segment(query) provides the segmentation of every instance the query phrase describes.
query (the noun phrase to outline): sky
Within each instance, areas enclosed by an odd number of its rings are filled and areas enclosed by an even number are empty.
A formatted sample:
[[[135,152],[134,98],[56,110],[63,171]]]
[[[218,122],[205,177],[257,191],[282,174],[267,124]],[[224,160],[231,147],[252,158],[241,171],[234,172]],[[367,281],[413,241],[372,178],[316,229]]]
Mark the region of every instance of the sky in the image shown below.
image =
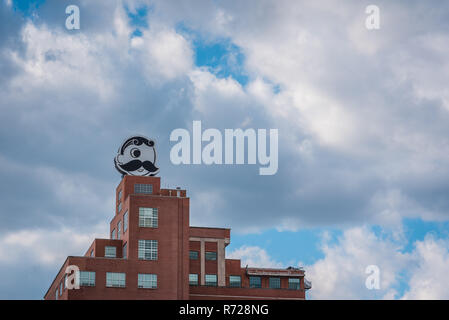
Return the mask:
[[[114,213],[114,189],[121,180],[112,163],[120,143],[131,134],[142,134],[155,139],[162,187],[186,187],[191,205],[191,225],[232,228],[231,243],[227,248],[227,258],[241,258],[243,266],[277,267],[302,266],[313,287],[307,294],[307,299],[449,299],[449,33],[449,3],[425,1],[325,1],[241,1],[59,0],[22,1],[0,0],[0,283],[0,299],[41,299],[67,256],[83,254],[94,238],[108,238],[110,220]],[[279,129],[279,165],[276,175],[260,176],[257,165],[173,165],[170,160],[170,133],[177,128],[191,129],[193,121],[201,120],[203,128]],[[367,5],[374,4],[380,8],[380,29],[371,31],[365,27]],[[66,30],[66,6],[74,4],[80,8],[80,30]],[[366,267],[373,265],[379,267],[380,289],[366,288]]]

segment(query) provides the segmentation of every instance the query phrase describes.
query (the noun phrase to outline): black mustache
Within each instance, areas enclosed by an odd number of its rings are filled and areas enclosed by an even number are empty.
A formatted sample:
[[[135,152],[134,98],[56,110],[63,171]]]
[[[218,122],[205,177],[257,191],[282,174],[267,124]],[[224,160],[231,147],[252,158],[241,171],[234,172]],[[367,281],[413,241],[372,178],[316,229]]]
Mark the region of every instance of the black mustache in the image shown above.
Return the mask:
[[[143,162],[139,160],[133,160],[125,164],[120,164],[119,167],[126,171],[135,171],[141,168],[142,167],[145,169],[150,172],[154,172],[160,169],[156,167],[155,167],[153,163],[150,161],[143,161]]]

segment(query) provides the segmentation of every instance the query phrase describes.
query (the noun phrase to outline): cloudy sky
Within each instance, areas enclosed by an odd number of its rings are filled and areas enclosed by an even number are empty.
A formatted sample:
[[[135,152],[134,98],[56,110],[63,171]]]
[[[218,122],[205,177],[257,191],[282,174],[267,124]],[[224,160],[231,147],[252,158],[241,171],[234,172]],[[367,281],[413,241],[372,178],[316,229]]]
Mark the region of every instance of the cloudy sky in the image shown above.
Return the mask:
[[[114,189],[121,179],[111,161],[124,138],[137,132],[156,139],[162,186],[187,188],[191,201],[191,225],[232,227],[232,239],[226,256],[242,258],[243,265],[272,267],[303,266],[314,287],[308,294],[309,299],[449,299],[449,11],[449,3],[426,1],[315,1],[252,1],[80,0],[26,1],[0,0],[0,268],[0,299],[41,299],[67,255],[82,255],[94,237],[108,237],[109,222],[114,213]],[[273,176],[259,176],[259,165],[173,165],[170,160],[170,133],[177,128],[191,129],[193,120],[201,120],[204,128],[279,129],[279,171]],[[66,7],[72,3],[80,7],[80,30],[65,29]],[[373,3],[380,8],[380,30],[367,30],[365,7]],[[367,290],[365,268],[375,264],[380,269],[380,290]]]

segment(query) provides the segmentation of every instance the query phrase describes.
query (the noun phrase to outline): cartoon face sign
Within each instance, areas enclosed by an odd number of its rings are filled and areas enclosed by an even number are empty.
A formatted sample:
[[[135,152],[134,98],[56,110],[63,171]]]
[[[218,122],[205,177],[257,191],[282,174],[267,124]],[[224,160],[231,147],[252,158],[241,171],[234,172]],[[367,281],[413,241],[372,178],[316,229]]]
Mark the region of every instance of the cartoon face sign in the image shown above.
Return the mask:
[[[134,136],[125,140],[125,141],[119,149],[117,155],[114,159],[115,166],[118,171],[124,175],[147,176],[152,176],[158,173],[159,169],[155,166],[156,160],[156,152],[154,147],[155,143],[154,141],[143,136]]]

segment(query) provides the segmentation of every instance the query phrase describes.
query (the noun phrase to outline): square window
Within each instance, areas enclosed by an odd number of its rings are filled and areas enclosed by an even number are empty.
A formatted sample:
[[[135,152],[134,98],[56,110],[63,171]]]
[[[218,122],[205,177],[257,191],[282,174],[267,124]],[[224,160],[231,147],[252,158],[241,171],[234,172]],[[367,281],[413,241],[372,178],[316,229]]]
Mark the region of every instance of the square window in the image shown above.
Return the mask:
[[[280,278],[278,277],[270,277],[269,280],[269,287],[273,289],[280,289],[281,287]]]
[[[198,260],[198,255],[199,257],[198,251],[191,251],[193,250],[189,251],[189,256],[190,260]]]
[[[80,274],[80,286],[95,286],[95,272],[87,271],[80,271],[79,276]]]
[[[241,276],[231,276],[233,275],[229,276],[229,283],[230,287],[241,287]]]
[[[138,288],[144,288],[153,289],[157,288],[157,275],[155,274],[138,274]]]
[[[138,243],[138,257],[139,259],[148,260],[157,260],[158,256],[158,241],[156,240],[139,240]]]
[[[116,247],[114,246],[105,246],[105,257],[110,258],[116,258]]]
[[[158,226],[158,209],[156,208],[141,208],[143,207],[139,208],[139,227],[146,227],[157,228]]]
[[[250,288],[261,288],[261,277],[257,276],[250,276],[249,279]]]
[[[135,184],[134,187],[134,193],[139,194],[152,194],[153,188],[152,184]]]
[[[206,274],[205,277],[205,285],[208,286],[217,286],[217,275],[213,274]]]
[[[288,281],[289,289],[298,290],[300,289],[300,279],[298,278],[289,278]]]
[[[193,286],[197,286],[198,284],[198,274],[189,274],[189,285]]]
[[[215,252],[206,252],[205,255],[205,259],[211,261],[216,261],[217,259],[217,253]]]
[[[106,286],[109,287],[125,287],[126,285],[126,274],[124,273],[115,273],[107,272],[106,275]]]

